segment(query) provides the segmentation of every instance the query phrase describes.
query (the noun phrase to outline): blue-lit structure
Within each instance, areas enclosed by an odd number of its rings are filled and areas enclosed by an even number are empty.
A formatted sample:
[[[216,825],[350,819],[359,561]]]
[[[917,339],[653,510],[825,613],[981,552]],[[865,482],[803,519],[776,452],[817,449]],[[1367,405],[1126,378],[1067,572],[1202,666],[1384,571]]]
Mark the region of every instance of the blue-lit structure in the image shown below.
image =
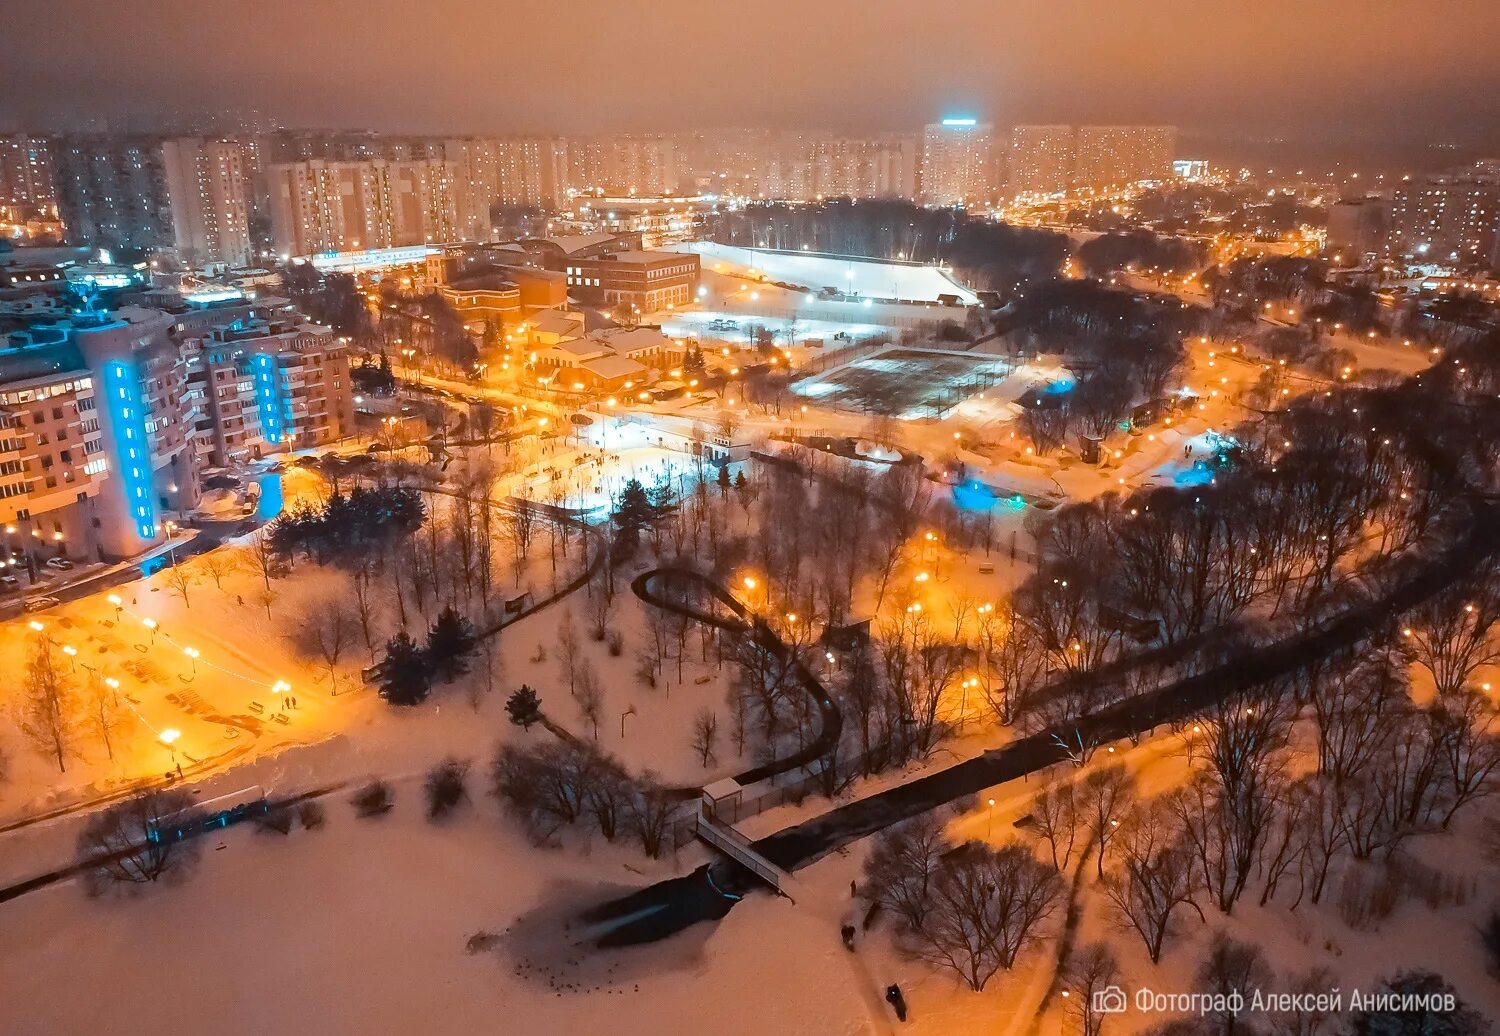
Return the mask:
[[[131,520],[139,537],[149,540],[156,534],[156,512],[152,492],[152,476],[144,406],[140,397],[140,381],[133,362],[114,358],[103,365],[103,388],[116,451],[115,470],[123,483]]]
[[[262,353],[255,355],[252,361],[262,438],[269,444],[278,445],[282,443],[285,435],[277,358],[273,355]]]

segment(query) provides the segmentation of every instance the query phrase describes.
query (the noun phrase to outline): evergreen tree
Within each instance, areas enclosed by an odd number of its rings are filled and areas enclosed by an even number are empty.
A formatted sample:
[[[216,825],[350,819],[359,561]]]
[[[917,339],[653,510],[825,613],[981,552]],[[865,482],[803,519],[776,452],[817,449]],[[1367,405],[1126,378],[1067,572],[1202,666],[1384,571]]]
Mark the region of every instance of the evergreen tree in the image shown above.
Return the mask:
[[[426,651],[412,640],[404,630],[388,640],[380,678],[380,695],[393,705],[408,706],[419,704],[427,698],[430,692],[431,671]]]
[[[613,520],[617,531],[616,539],[621,557],[629,556],[638,544],[641,531],[650,525],[656,513],[650,497],[639,480],[632,478],[625,485],[613,516]]]
[[[719,467],[717,478],[717,483],[721,492],[721,496],[726,499],[732,484],[727,464]]]
[[[426,651],[427,661],[432,671],[441,676],[446,683],[468,671],[467,657],[476,649],[476,637],[472,624],[450,604],[441,611],[428,633]]]
[[[523,685],[507,697],[506,708],[511,722],[528,730],[533,723],[539,722],[541,718],[540,699],[536,691],[528,685]]]

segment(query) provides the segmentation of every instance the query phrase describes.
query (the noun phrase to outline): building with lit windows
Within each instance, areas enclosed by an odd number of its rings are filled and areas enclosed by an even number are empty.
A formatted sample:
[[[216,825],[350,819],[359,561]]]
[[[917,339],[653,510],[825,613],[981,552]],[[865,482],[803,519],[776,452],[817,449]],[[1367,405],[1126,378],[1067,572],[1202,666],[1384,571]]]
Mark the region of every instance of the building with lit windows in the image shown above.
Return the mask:
[[[18,221],[36,217],[48,218],[56,215],[57,193],[51,147],[48,141],[23,134],[0,135],[0,210]]]
[[[1175,156],[1177,129],[1171,126],[1112,125],[1108,126],[1079,126],[1076,138],[1076,161],[1074,183],[1079,188],[1101,189],[1123,186],[1146,180],[1167,180],[1173,175],[1172,163]]]
[[[69,243],[109,249],[166,249],[173,241],[173,222],[166,175],[157,140],[143,138],[71,137],[58,140],[54,153],[59,212]]]
[[[196,420],[186,400],[188,366],[172,333],[174,316],[157,310],[124,307],[93,322],[74,326],[72,336],[92,377],[100,414],[101,439],[110,474],[97,498],[98,544],[105,557],[129,557],[162,538],[167,514],[193,510],[200,498],[191,433]]]
[[[671,136],[661,134],[621,135],[572,138],[567,143],[569,184],[576,192],[592,192],[633,196],[657,196],[677,192],[679,185],[676,157],[676,142]]]
[[[927,125],[923,131],[918,192],[920,201],[925,205],[942,206],[982,204],[992,199],[995,192],[994,126],[968,117],[950,117]]]
[[[173,245],[181,261],[194,269],[210,263],[245,268],[251,261],[249,172],[242,147],[235,142],[200,138],[177,138],[161,143],[161,157],[173,227]]]
[[[1008,151],[1008,165],[1007,193],[1014,197],[1067,192],[1073,185],[1075,166],[1075,132],[1073,127],[1065,125],[1018,125],[1012,128]]]
[[[1491,163],[1478,163],[1468,170],[1416,178],[1398,185],[1390,208],[1389,249],[1392,254],[1424,263],[1449,265],[1463,269],[1500,269],[1500,174]]]
[[[0,338],[0,524],[8,548],[0,559],[0,575],[11,569],[13,563],[35,569],[40,562],[51,556],[90,557],[97,549],[95,501],[108,474],[108,462],[103,452],[93,377],[64,329],[48,327],[10,333]]]
[[[182,342],[188,372],[185,410],[193,415],[192,442],[199,468],[240,463],[270,454],[327,445],[352,433],[353,399],[346,343],[328,327],[307,323],[294,313],[219,325]]]
[[[466,229],[489,224],[471,215],[474,200],[466,182],[460,178],[457,164],[437,158],[401,161],[338,162],[317,160],[272,165],[268,171],[273,248],[282,256],[302,256],[331,251],[341,252],[461,241]]]
[[[652,251],[623,251],[591,257],[569,257],[564,270],[570,296],[584,302],[611,307],[633,306],[642,314],[653,313],[692,302],[700,274],[700,259],[696,254]]]
[[[810,201],[825,198],[914,198],[916,191],[918,152],[916,138],[897,134],[863,137],[801,133],[778,136],[767,170],[764,195],[779,200]]]

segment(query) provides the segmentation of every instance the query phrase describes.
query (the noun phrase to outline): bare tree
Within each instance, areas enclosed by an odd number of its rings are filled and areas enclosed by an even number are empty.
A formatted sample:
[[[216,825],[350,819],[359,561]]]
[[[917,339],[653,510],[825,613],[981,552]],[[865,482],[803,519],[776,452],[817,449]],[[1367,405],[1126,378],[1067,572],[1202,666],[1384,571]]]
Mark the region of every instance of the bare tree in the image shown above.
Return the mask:
[[[375,626],[377,599],[373,589],[371,567],[368,559],[361,559],[360,563],[353,575],[353,583],[355,612],[361,633],[371,661],[373,662],[379,640]]]
[[[1108,988],[1117,984],[1118,968],[1116,960],[1106,945],[1101,943],[1091,943],[1074,951],[1063,972],[1063,981],[1069,993],[1067,1010],[1077,1020],[1082,1036],[1099,1036],[1105,1015],[1100,1009],[1100,998]]]
[[[18,708],[17,721],[19,728],[29,741],[40,750],[54,757],[61,773],[66,771],[66,757],[72,752],[78,716],[78,707],[71,679],[60,667],[55,643],[44,634],[38,634],[33,641],[28,659]]]
[[[164,577],[172,592],[183,600],[185,607],[190,607],[190,590],[193,584],[193,580],[186,564],[173,564],[166,570]]]
[[[89,676],[86,687],[87,699],[87,709],[86,722],[92,733],[97,736],[105,748],[109,759],[113,760],[113,742],[116,731],[123,727],[129,714],[120,700],[117,682],[106,678],[95,670]]]
[[[718,716],[711,708],[705,706],[697,712],[694,719],[692,739],[692,748],[699,757],[701,765],[706,768],[716,760],[715,752],[718,736]]]
[[[1403,630],[1402,644],[1410,658],[1429,671],[1440,696],[1460,693],[1478,668],[1500,661],[1500,637],[1490,635],[1500,619],[1500,576],[1491,568],[1479,574],[1472,593],[1450,592],[1422,607]]]
[[[638,782],[634,794],[627,799],[627,817],[631,829],[640,840],[644,852],[652,859],[659,858],[664,847],[665,837],[679,802],[665,785],[661,784],[654,773],[646,771]]]
[[[115,885],[141,885],[155,882],[174,869],[182,867],[195,856],[198,843],[191,836],[197,825],[192,796],[185,790],[148,788],[122,801],[90,814],[78,840],[78,853],[88,891],[96,895]]]
[[[338,665],[352,641],[356,630],[356,621],[341,597],[328,597],[311,603],[290,637],[293,645],[299,653],[322,662],[327,672],[332,694],[338,694]]]
[[[575,676],[574,693],[582,718],[591,725],[594,739],[597,742],[599,735],[599,723],[602,715],[603,695],[599,680],[591,662],[584,660],[578,667]]]
[[[566,682],[571,695],[576,695],[578,675],[582,659],[580,642],[570,609],[564,608],[557,625],[557,658],[561,676]]]
[[[863,886],[872,900],[880,903],[898,919],[903,928],[914,931],[923,927],[930,905],[932,884],[940,855],[950,847],[943,834],[945,823],[936,811],[930,811],[885,829],[876,836],[873,847],[865,862]]]
[[[1054,867],[1061,871],[1065,870],[1071,858],[1080,821],[1075,784],[1071,781],[1062,781],[1047,785],[1034,799],[1031,812],[1035,829],[1048,846]]]
[[[969,842],[943,858],[931,888],[931,905],[920,928],[909,939],[917,953],[927,960],[950,968],[960,974],[972,990],[979,992],[998,969],[1012,967],[1021,951],[1038,935],[1038,927],[1050,915],[1062,893],[1063,884],[1057,872],[1036,860],[1026,848],[1014,843],[996,851],[981,842]]]
[[[1235,940],[1222,932],[1218,932],[1198,973],[1199,989],[1210,995],[1210,1005],[1224,1005],[1207,1013],[1204,1017],[1215,1024],[1215,1030],[1223,1036],[1235,1036],[1235,1032],[1249,1032],[1249,1027],[1238,1023],[1239,1008],[1232,1008],[1232,1004],[1249,1002],[1257,990],[1271,989],[1275,975],[1255,945]]]
[[[1078,811],[1097,850],[1096,865],[1097,875],[1101,880],[1104,875],[1104,863],[1112,840],[1129,810],[1134,794],[1135,781],[1121,764],[1090,773],[1078,793]]]
[[[238,570],[239,566],[235,552],[221,548],[209,549],[203,556],[202,563],[204,569],[213,581],[216,588],[223,593],[223,580]]]
[[[280,565],[272,545],[268,529],[264,528],[251,537],[248,549],[250,562],[253,569],[262,579],[265,593],[269,595],[271,591],[271,579],[280,572]],[[269,604],[267,610],[269,616]]]
[[[1104,889],[1124,926],[1135,931],[1142,938],[1152,963],[1159,963],[1166,942],[1172,932],[1174,915],[1185,904],[1190,905],[1198,886],[1192,853],[1176,838],[1171,809],[1154,799],[1124,824],[1117,848],[1122,868],[1105,878]]]

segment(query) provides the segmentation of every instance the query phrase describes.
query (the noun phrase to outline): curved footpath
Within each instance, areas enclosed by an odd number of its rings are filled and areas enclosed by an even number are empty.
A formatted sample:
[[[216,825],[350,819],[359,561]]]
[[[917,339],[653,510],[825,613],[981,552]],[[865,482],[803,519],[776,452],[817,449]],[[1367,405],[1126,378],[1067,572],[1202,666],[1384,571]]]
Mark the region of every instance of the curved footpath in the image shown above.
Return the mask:
[[[1241,648],[1208,670],[1124,700],[1081,719],[1074,725],[1084,738],[1100,746],[1200,712],[1206,708],[1302,670],[1333,653],[1353,648],[1384,626],[1471,573],[1482,559],[1500,552],[1500,516],[1488,500],[1471,493],[1472,518],[1463,536],[1386,594],[1353,607],[1311,629],[1272,643]],[[1067,752],[1055,736],[1068,731],[1042,731],[937,772],[842,806],[754,842],[754,849],[777,867],[792,872],[879,830],[939,806],[1063,762]],[[587,911],[584,920],[626,916],[599,945],[624,945],[656,941],[699,921],[723,916],[736,900],[702,895],[707,864],[690,875],[664,881]]]
[[[676,567],[661,567],[643,573],[632,580],[631,589],[644,602],[675,614],[684,615],[706,625],[741,635],[750,633],[757,645],[770,652],[785,665],[790,659],[792,675],[818,708],[822,728],[814,739],[797,752],[736,774],[733,778],[743,786],[799,768],[820,759],[838,741],[842,730],[842,713],[834,698],[807,667],[759,616],[754,614],[725,588],[693,570]],[[694,585],[729,609],[738,618],[732,619],[701,610],[662,595],[652,586],[663,582]],[[691,792],[695,797],[700,791],[695,788]]]

